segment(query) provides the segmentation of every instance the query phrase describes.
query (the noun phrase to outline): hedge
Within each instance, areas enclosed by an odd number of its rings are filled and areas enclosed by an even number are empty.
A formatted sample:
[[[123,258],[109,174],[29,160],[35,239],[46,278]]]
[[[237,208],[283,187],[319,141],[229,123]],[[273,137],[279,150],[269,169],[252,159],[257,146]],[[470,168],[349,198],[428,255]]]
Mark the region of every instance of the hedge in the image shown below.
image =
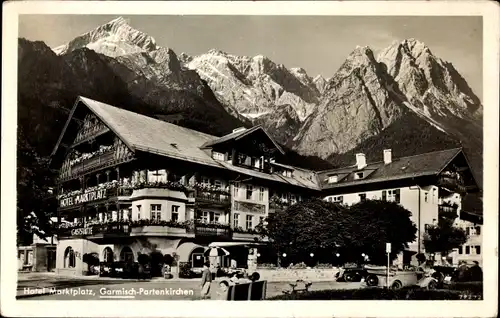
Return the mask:
[[[323,290],[292,294],[274,296],[267,299],[268,300],[452,300],[475,299],[481,299],[483,294],[469,293],[453,290],[428,290],[420,288],[404,288],[397,290],[378,288],[361,288],[363,289],[341,290]]]

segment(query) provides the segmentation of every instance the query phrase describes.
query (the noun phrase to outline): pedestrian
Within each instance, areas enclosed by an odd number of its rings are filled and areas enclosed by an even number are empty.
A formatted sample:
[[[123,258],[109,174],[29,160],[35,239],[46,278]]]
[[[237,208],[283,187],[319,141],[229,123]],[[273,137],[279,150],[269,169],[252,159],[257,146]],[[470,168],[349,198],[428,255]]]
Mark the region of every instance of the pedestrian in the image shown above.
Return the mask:
[[[468,269],[466,261],[462,261],[464,260],[460,261],[459,266],[457,269],[457,281],[460,282],[466,282],[468,279]]]
[[[206,299],[209,298],[210,288],[212,280],[212,274],[209,268],[209,262],[205,262],[203,267],[201,283],[201,295],[202,299]]]
[[[469,277],[471,281],[482,281],[483,279],[483,275],[481,267],[479,265],[478,261],[474,261],[474,265],[469,269]]]

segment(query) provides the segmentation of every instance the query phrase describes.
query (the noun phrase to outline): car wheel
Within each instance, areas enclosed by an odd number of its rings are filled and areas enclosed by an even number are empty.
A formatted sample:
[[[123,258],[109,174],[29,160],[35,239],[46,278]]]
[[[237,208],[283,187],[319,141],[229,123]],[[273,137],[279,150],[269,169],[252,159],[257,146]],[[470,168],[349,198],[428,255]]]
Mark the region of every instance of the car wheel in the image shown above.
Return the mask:
[[[436,289],[437,287],[437,282],[433,280],[429,282],[427,286],[427,289],[432,290]]]
[[[394,290],[401,289],[402,287],[402,283],[400,281],[396,281],[392,284],[391,288]]]
[[[379,281],[377,276],[372,274],[367,276],[366,281],[367,286],[373,287],[378,285],[378,281]]]
[[[348,282],[352,282],[354,278],[352,274],[344,274],[344,276],[343,276],[345,281]]]

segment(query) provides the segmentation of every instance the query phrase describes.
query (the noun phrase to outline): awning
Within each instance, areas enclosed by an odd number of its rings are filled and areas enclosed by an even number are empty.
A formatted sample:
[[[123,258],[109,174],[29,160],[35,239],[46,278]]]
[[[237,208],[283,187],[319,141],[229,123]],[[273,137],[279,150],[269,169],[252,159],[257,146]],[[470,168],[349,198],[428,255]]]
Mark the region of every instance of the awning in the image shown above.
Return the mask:
[[[224,256],[228,256],[230,253],[225,249],[221,247],[214,247],[207,249],[204,253],[205,256],[214,257]]]
[[[213,242],[209,244],[210,249],[211,248],[216,247],[222,247],[241,246],[259,246],[266,245],[265,243],[247,242]]]

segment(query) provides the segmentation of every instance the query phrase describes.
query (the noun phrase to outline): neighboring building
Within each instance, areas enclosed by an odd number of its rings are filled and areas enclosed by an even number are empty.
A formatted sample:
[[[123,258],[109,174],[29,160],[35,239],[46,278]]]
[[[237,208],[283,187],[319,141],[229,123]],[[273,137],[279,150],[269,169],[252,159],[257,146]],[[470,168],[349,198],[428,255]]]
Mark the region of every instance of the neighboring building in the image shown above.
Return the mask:
[[[453,264],[457,265],[460,261],[464,261],[471,265],[476,260],[482,267],[482,235],[483,215],[478,213],[462,211],[460,217],[456,222],[456,225],[464,229],[468,235],[468,239],[466,243],[451,254]]]
[[[377,199],[397,202],[412,213],[412,221],[416,224],[418,232],[416,241],[409,244],[409,249],[400,255],[398,262],[403,264],[416,263],[415,254],[426,252],[423,243],[423,237],[427,226],[437,224],[440,213],[451,213],[455,216],[459,216],[461,209],[461,197],[468,191],[477,191],[477,186],[466,157],[462,149],[458,148],[393,159],[391,150],[385,150],[383,155],[384,161],[368,164],[364,154],[356,154],[356,164],[350,167],[319,172],[319,179],[321,188],[326,200],[350,205],[357,202],[368,199]]]
[[[49,237],[45,239],[42,239],[35,234],[33,234],[33,243],[28,246],[18,246],[18,270],[21,271],[42,272],[55,271],[57,238],[55,237]]]
[[[459,148],[392,160],[390,150],[384,153],[384,162],[367,164],[365,156],[358,153],[356,166],[316,172],[281,164],[280,159],[286,154],[260,125],[249,129],[237,129],[225,136],[219,138],[85,98],[78,97],[53,153],[53,163],[59,167],[58,191],[59,201],[58,217],[70,222],[60,225],[56,267],[59,273],[83,274],[87,268],[82,261],[84,254],[96,254],[101,261],[136,261],[140,253],[158,252],[179,256],[179,262],[189,262],[194,267],[202,266],[204,249],[212,242],[254,242],[259,238],[254,229],[270,213],[311,196],[322,196],[329,200],[351,204],[359,200],[376,198],[397,201],[412,212],[420,234],[401,261],[409,262],[412,254],[423,250],[421,239],[426,224],[436,222],[442,205],[446,202],[460,202],[460,193],[477,188],[464,154]],[[234,250],[230,255],[215,260],[225,266],[231,263],[246,264],[248,256]],[[453,212],[459,214],[459,204]]]

